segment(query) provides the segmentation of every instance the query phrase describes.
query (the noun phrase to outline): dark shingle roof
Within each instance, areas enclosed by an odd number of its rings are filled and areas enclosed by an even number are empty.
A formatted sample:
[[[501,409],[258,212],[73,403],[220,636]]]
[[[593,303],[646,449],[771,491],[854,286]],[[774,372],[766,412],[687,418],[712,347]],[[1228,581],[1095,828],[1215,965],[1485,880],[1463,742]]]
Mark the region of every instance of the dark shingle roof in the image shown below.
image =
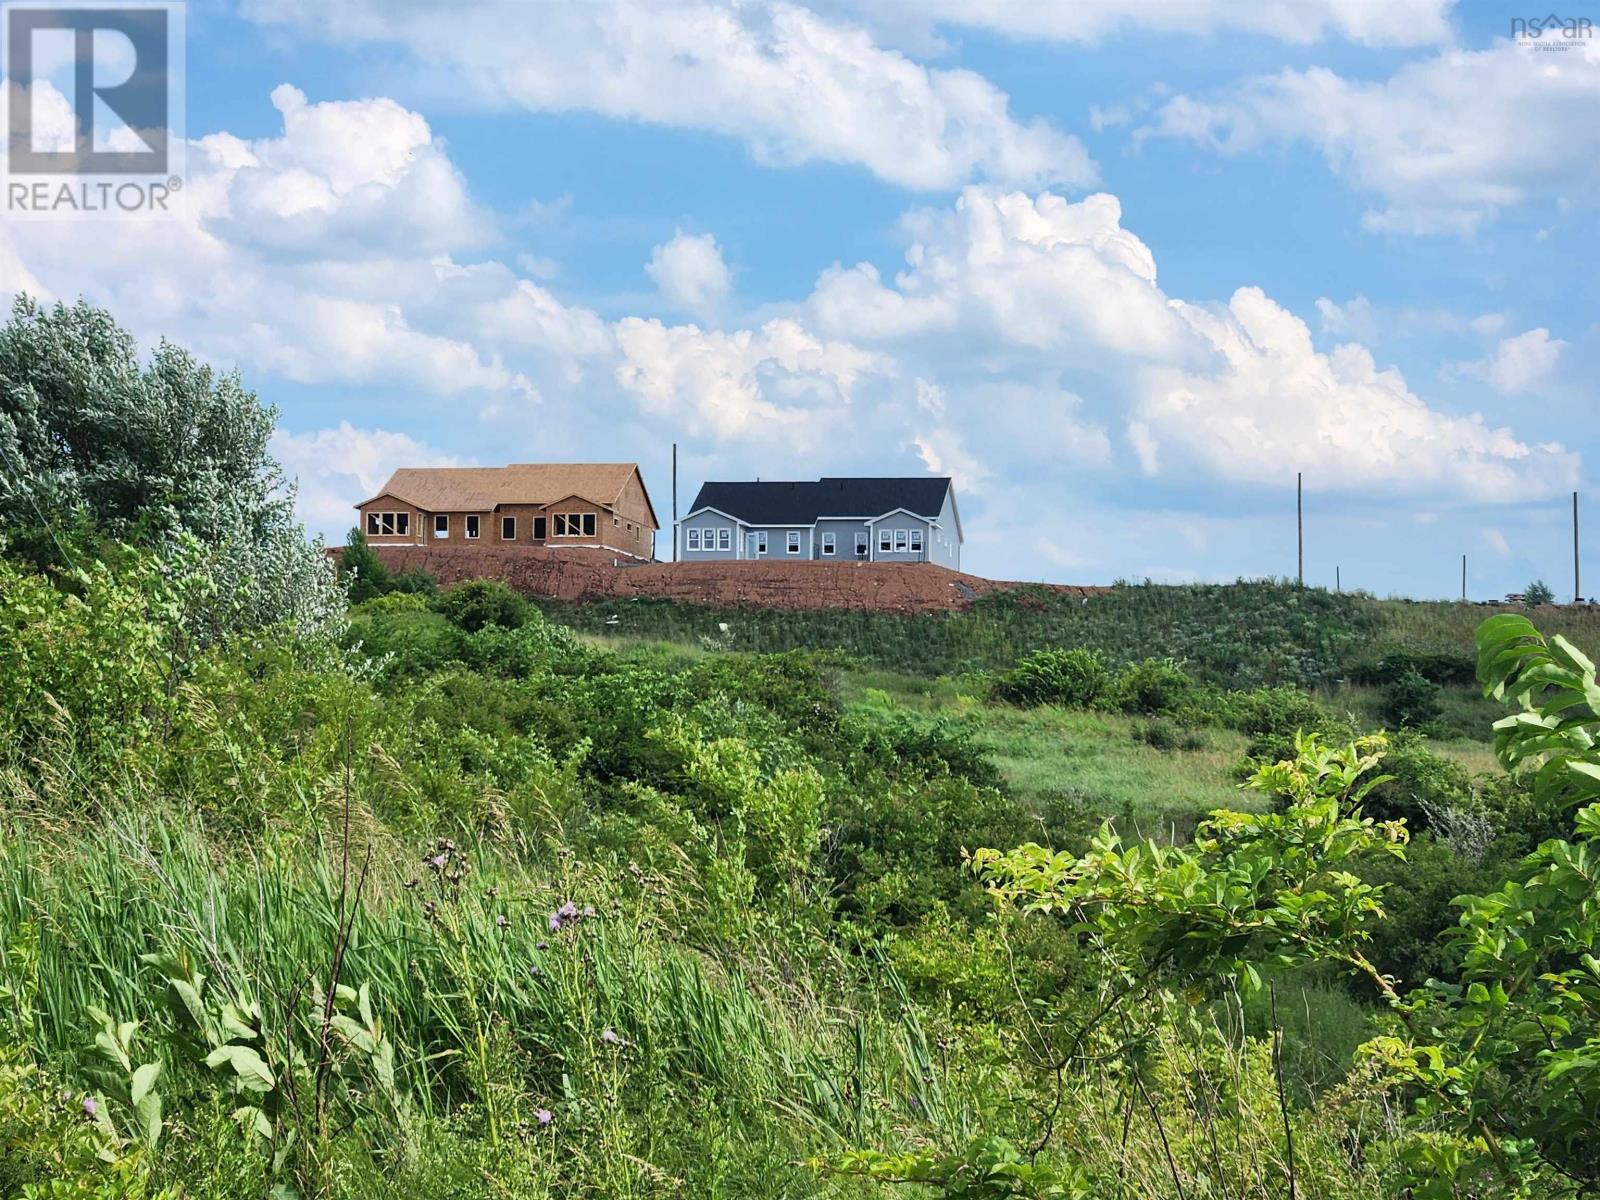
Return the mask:
[[[949,477],[825,477],[816,481],[708,482],[703,485],[689,511],[711,507],[752,525],[809,525],[820,517],[877,517],[900,508],[930,518],[938,517],[951,484]]]

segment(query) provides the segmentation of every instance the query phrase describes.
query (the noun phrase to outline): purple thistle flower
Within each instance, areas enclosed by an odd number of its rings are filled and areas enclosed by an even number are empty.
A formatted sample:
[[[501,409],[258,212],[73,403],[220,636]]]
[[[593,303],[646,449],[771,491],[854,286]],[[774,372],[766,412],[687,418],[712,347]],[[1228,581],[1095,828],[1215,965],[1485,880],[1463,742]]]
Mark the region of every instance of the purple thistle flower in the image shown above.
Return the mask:
[[[572,901],[567,901],[558,908],[557,913],[563,920],[569,920],[578,918],[579,911],[576,905]]]
[[[436,872],[441,871],[447,862],[447,857],[445,853],[441,853],[426,859],[427,865]]]
[[[82,1106],[85,1116],[92,1118],[97,1114],[97,1103],[95,1098],[91,1095],[86,1095],[83,1099]]]
[[[602,1041],[608,1044],[619,1044],[621,1040],[618,1034],[613,1029],[609,1028],[604,1029],[600,1036]]]
[[[503,914],[498,914],[495,919],[495,923],[498,928],[503,931],[509,926],[508,918]]]
[[[550,1110],[541,1108],[536,1111],[536,1119],[541,1127],[549,1127],[553,1122],[554,1118],[553,1114]]]
[[[596,909],[591,905],[585,905],[582,911],[582,916],[585,918],[593,918],[597,916]]]
[[[540,941],[536,943],[536,949],[540,951],[544,951],[548,949],[548,943],[544,941]]]
[[[548,920],[548,927],[551,933],[557,932],[562,928],[563,922],[559,912],[550,913]]]

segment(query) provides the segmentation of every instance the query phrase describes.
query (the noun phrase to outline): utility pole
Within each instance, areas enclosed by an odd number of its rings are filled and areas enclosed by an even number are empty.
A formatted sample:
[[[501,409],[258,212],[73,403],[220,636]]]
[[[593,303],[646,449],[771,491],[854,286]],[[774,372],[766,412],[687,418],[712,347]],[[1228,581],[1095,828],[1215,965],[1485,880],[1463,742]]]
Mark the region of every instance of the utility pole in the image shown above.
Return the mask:
[[[1304,587],[1304,545],[1303,522],[1303,473],[1297,471],[1297,576],[1300,586]]]
[[[1467,568],[1468,556],[1463,553],[1462,558],[1461,591],[1461,599],[1463,603],[1467,600]]]
[[[1336,593],[1342,593],[1342,587],[1341,568],[1336,564]]]
[[[1574,593],[1575,603],[1582,602],[1580,562],[1579,519],[1579,492],[1573,491],[1573,555],[1574,577]]]
[[[672,515],[673,519],[672,540],[673,549],[672,560],[675,564],[678,559],[678,450],[677,443],[672,443]]]

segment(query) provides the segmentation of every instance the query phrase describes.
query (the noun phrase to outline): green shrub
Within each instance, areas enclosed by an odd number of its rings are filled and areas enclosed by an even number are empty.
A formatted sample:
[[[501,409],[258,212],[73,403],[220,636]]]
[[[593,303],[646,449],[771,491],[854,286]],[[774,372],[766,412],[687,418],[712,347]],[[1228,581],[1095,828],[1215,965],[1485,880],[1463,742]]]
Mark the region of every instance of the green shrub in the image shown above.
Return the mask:
[[[1083,649],[1037,650],[1019,660],[1014,667],[997,678],[991,692],[995,699],[1023,705],[1053,704],[1077,708],[1091,708],[1108,693],[1114,678],[1098,653]]]
[[[1196,683],[1177,661],[1152,658],[1133,663],[1117,673],[1107,696],[1108,705],[1125,712],[1153,716],[1174,716],[1193,715],[1200,693]]]
[[[1178,749],[1181,741],[1181,731],[1170,721],[1157,719],[1148,723],[1135,723],[1130,733],[1134,741],[1147,745],[1157,750],[1170,751]]]
[[[1417,671],[1408,669],[1391,683],[1385,691],[1382,712],[1385,722],[1394,728],[1430,731],[1436,728],[1443,714],[1440,685],[1431,681]]]
[[[533,609],[528,600],[499,580],[474,580],[455,585],[441,592],[434,602],[434,609],[457,627],[468,633],[474,633],[489,625],[496,625],[508,629],[516,629],[526,622]]]

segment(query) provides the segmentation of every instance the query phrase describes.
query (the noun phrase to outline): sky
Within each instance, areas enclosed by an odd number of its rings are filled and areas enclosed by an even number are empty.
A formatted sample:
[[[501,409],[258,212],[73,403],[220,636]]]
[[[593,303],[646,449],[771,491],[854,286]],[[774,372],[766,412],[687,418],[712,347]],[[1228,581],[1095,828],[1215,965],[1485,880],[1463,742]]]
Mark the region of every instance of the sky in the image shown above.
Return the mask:
[[[1458,595],[1464,554],[1473,598],[1497,597],[1541,576],[1571,597],[1571,492],[1586,492],[1600,447],[1596,402],[1600,45],[1512,35],[1521,6],[1446,0],[989,0],[819,0],[803,4],[700,0],[192,0],[187,7],[187,215],[181,220],[14,221],[0,226],[0,292],[104,305],[149,348],[165,338],[242,377],[280,416],[272,448],[296,482],[307,527],[337,541],[395,466],[637,460],[664,523],[671,511],[671,444],[678,443],[682,512],[703,480],[937,473],[954,477],[966,533],[963,568],[991,577],[1076,583],[1209,581],[1296,573],[1295,474],[1304,474],[1307,583],[1429,598]],[[1599,540],[1586,584],[1600,595]]]

